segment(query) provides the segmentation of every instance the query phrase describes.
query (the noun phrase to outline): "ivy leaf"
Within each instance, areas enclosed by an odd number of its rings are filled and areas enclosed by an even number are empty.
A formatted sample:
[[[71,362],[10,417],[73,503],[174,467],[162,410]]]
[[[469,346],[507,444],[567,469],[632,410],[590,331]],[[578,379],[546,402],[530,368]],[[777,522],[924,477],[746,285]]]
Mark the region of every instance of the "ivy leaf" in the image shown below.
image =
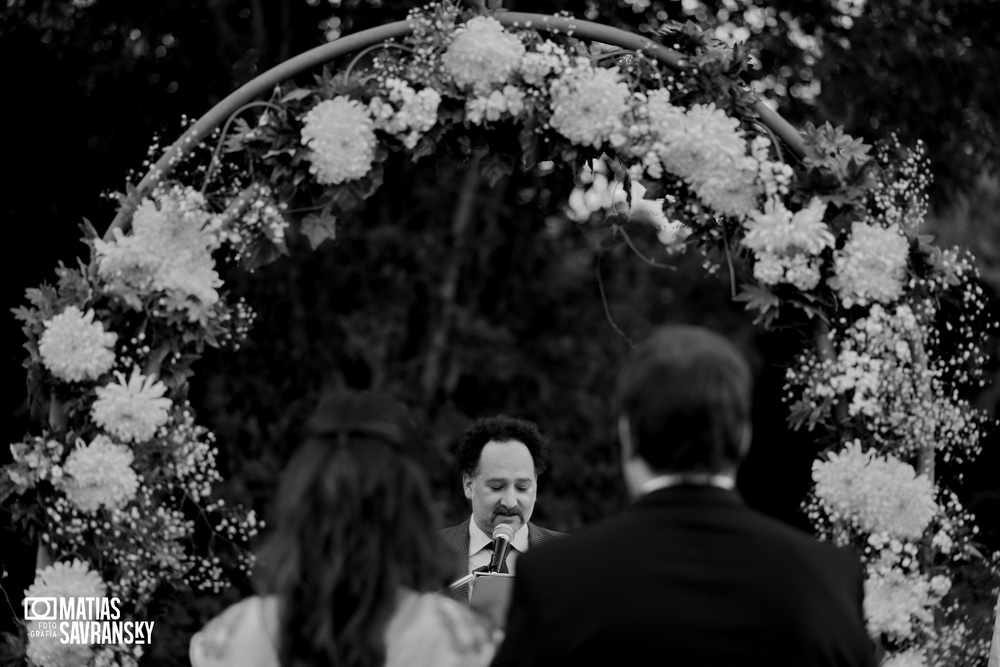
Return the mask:
[[[253,130],[245,118],[237,118],[234,122],[233,128],[225,139],[224,144],[224,151],[227,153],[237,152],[242,150],[250,135]]]
[[[537,157],[538,153],[538,144],[537,135],[535,130],[536,124],[533,119],[523,125],[518,136],[519,145],[521,150],[520,163],[521,169],[526,171],[535,165],[538,161]]]
[[[801,399],[790,406],[787,421],[791,430],[798,431],[805,425],[808,431],[812,431],[827,411],[829,405],[829,401],[824,401],[814,404]]]
[[[735,297],[735,301],[746,302],[745,309],[758,311],[758,316],[754,319],[755,324],[761,323],[770,324],[777,316],[781,301],[771,290],[759,285],[745,284],[739,294]]]
[[[318,213],[309,213],[303,220],[301,224],[301,231],[307,237],[312,249],[315,249],[327,239],[336,240],[336,228],[337,218],[330,213],[328,209]]]
[[[863,141],[846,134],[840,126],[835,127],[828,122],[818,127],[808,123],[804,133],[805,165],[828,169],[840,177],[845,177],[853,170],[870,161],[869,148]]]
[[[483,159],[480,165],[480,172],[491,187],[496,185],[502,178],[513,173],[513,168],[510,157],[505,155],[490,154]]]
[[[303,99],[313,94],[313,91],[305,88],[296,88],[287,93],[281,98],[280,103],[286,103]]]
[[[252,271],[257,268],[264,266],[278,259],[282,254],[279,248],[272,243],[264,239],[260,239],[255,243],[253,248],[249,254],[245,258],[242,263],[248,271]]]

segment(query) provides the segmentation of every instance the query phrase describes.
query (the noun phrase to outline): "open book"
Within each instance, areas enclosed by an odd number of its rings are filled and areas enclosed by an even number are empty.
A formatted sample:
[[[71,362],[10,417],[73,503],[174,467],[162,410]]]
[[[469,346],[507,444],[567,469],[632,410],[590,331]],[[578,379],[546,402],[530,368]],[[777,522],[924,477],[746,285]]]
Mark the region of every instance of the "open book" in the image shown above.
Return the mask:
[[[504,627],[507,619],[507,613],[513,584],[514,574],[479,572],[474,574],[470,586],[470,606],[489,617],[499,627]]]

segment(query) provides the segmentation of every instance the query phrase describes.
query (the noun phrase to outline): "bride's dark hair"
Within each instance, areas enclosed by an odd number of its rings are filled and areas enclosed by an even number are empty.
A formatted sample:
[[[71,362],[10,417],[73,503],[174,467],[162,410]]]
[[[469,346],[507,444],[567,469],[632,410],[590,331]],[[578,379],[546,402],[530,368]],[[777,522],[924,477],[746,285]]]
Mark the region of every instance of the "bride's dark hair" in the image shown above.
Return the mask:
[[[283,667],[326,665],[334,667],[375,667],[385,664],[385,631],[401,589],[428,591],[444,588],[454,574],[456,560],[443,540],[426,478],[410,450],[415,443],[409,414],[403,406],[388,397],[370,392],[342,392],[324,397],[306,430],[305,439],[282,476],[273,523],[274,531],[260,557],[264,592],[276,595],[279,602],[278,654]]]

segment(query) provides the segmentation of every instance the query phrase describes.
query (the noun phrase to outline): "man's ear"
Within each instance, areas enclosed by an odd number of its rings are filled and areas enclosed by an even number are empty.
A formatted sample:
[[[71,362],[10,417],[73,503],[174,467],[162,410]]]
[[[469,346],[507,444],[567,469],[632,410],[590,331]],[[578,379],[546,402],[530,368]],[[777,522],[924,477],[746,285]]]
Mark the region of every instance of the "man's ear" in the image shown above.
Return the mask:
[[[471,500],[473,495],[473,484],[474,478],[467,474],[462,474],[462,481],[464,494],[467,499]]]
[[[634,454],[633,442],[631,432],[631,427],[627,416],[622,412],[618,417],[617,424],[618,436],[622,452],[622,456],[623,460],[629,460]]]

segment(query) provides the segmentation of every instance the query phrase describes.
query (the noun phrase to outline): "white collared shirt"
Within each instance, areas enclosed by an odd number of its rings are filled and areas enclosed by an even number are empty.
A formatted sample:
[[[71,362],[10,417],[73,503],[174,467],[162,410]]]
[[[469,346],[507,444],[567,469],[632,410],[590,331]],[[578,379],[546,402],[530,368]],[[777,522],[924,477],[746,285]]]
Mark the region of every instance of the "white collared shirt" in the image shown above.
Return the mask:
[[[470,518],[469,527],[469,573],[479,567],[488,565],[492,556],[491,546],[493,542],[492,537],[483,532],[476,524],[474,520]],[[512,547],[505,561],[509,572],[513,574],[515,570],[515,564],[518,554],[528,550],[528,528],[526,522],[514,534]]]
[[[640,486],[639,495],[643,495],[658,490],[684,484],[703,486],[711,486],[732,491],[735,487],[735,480],[731,475],[721,474],[693,473],[669,474],[659,475],[648,480]]]

